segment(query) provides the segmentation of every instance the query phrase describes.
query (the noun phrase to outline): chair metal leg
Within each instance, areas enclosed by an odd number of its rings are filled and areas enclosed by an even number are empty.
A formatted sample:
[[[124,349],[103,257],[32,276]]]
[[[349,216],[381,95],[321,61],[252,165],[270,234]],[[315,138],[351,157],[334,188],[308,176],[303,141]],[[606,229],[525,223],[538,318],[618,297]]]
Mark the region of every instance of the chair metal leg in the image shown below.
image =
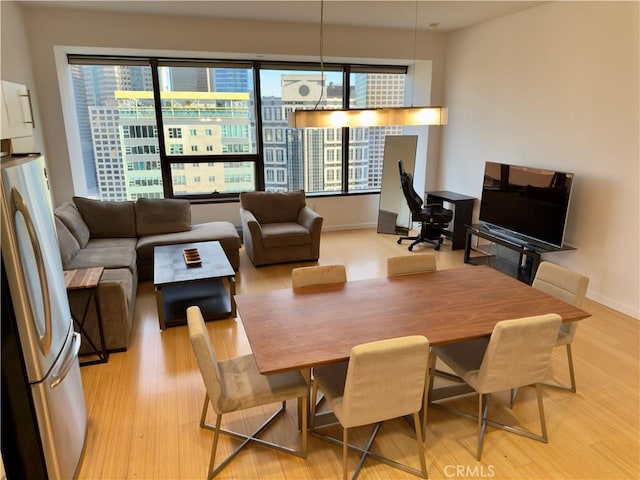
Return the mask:
[[[569,370],[571,383],[571,390],[574,394],[576,391],[576,386],[574,370],[572,356],[571,344],[567,344],[566,347],[568,363]]]
[[[536,384],[536,392],[540,419],[541,429],[541,436],[544,443],[548,443],[548,439],[544,411],[543,403],[542,390],[542,384]]]
[[[419,421],[419,414],[414,412],[414,423],[416,426],[416,440],[421,469],[425,479],[428,478],[424,448],[424,430],[421,431],[421,427]],[[426,412],[424,416],[426,424]],[[426,408],[426,402],[425,404],[425,410]]]
[[[343,480],[347,480],[348,478],[348,464],[347,460],[348,450],[348,428],[344,428],[343,431]]]
[[[279,409],[274,413],[251,434],[246,434],[232,431],[221,428],[221,424],[222,414],[216,414],[216,426],[206,423],[206,418],[209,402],[209,397],[205,394],[205,400],[201,414],[200,427],[214,431],[214,437],[207,478],[209,480],[216,476],[221,470],[225,468],[234,457],[247,445],[251,442],[263,447],[269,448],[303,458],[306,458],[308,451],[308,444],[307,440],[308,436],[307,426],[308,420],[308,413],[306,408],[302,408],[301,423],[301,449],[297,450],[258,438],[256,437],[272,424],[286,409],[286,401],[283,401]],[[217,447],[220,433],[241,441],[241,444],[214,469]],[[301,404],[306,405],[308,402],[308,395],[302,398]]]
[[[486,430],[487,419],[489,402],[489,394],[479,394],[478,421],[478,435],[477,456],[477,460],[480,461],[482,453],[483,447],[484,438]],[[483,402],[484,404],[484,410],[483,407]]]
[[[568,366],[569,373],[570,377],[570,386],[563,385],[559,384],[545,383],[541,384],[546,387],[553,388],[559,390],[569,391],[573,393],[577,392],[576,385],[575,376],[572,357],[571,345],[567,343],[566,347]]]
[[[421,462],[425,461],[424,467],[421,471],[374,453],[370,449],[383,422],[379,422],[374,427],[373,431],[365,448],[361,448],[355,445],[348,444],[346,433],[347,429],[343,429],[343,441],[331,436],[322,434],[312,429],[311,432],[315,437],[343,448],[343,477],[346,478],[347,462],[345,451],[349,449],[357,451],[361,454],[360,460],[352,476],[352,480],[356,479],[367,457],[370,457],[380,462],[403,471],[422,478],[427,478],[426,473],[426,462],[424,458],[424,451],[420,454],[422,459]],[[417,440],[423,437],[420,428],[419,412],[415,412],[414,420],[416,427]]]

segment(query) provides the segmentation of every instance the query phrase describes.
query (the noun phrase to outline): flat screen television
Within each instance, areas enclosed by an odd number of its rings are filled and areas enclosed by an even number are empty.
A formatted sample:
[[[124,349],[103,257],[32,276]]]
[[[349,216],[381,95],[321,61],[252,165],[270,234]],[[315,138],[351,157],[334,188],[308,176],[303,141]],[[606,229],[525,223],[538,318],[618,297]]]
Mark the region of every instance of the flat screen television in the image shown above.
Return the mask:
[[[489,229],[520,240],[539,242],[558,247],[563,246],[566,221],[569,207],[573,177],[572,173],[491,162],[486,162],[485,166],[480,208],[479,219]]]

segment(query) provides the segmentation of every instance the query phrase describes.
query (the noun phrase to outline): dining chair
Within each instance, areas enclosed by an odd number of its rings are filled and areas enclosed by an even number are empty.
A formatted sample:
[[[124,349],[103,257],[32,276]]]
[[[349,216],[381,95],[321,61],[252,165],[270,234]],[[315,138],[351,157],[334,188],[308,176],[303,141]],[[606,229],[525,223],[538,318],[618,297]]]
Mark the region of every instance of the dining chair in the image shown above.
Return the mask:
[[[286,453],[306,458],[307,454],[307,408],[302,408],[301,437],[301,449],[297,450],[261,439],[256,437],[269,426],[286,410],[286,400],[294,398],[301,400],[297,405],[307,405],[309,386],[299,371],[268,375],[259,374],[253,355],[246,355],[218,361],[199,307],[193,306],[187,309],[188,330],[193,349],[206,389],[205,398],[200,420],[200,427],[214,431],[214,436],[207,476],[208,480],[217,475],[241,450],[251,442]],[[253,433],[245,434],[221,428],[222,414],[281,402],[281,406],[259,427]],[[220,432],[243,442],[217,466],[214,465]],[[216,414],[215,426],[205,423],[210,403]]]
[[[315,265],[317,266],[300,267],[292,269],[292,288],[298,288],[308,286],[338,283],[345,283],[347,280],[346,273],[346,269],[344,265]]]
[[[348,478],[348,448],[363,453],[352,477],[356,479],[366,458],[370,457],[393,467],[423,478],[427,478],[427,472],[422,433],[425,420],[420,419],[420,410],[426,411],[426,384],[429,356],[429,342],[424,336],[407,336],[366,343],[352,347],[349,362],[320,366],[315,369],[314,395],[318,387],[322,389],[329,405],[343,429],[342,440],[318,432],[315,427],[315,405],[312,412],[311,423],[312,434],[329,442],[343,447],[343,480]],[[418,470],[372,452],[371,447],[383,421],[413,414],[416,442],[421,468]],[[365,449],[349,444],[349,432],[351,428],[375,424]]]
[[[580,308],[585,298],[589,282],[588,277],[559,265],[546,261],[540,263],[532,284],[533,287],[574,306]],[[571,386],[552,384],[544,384],[550,387],[576,392],[576,386],[571,347],[579,322],[568,322],[561,325],[555,346],[566,346],[568,364]]]
[[[432,253],[422,253],[420,254],[399,256],[387,258],[387,276],[393,276],[407,274],[429,272],[437,271],[436,256]]]
[[[472,415],[435,402],[430,402],[431,406],[459,415],[476,420],[478,427],[477,461],[481,459],[486,428],[486,424],[517,434],[546,443],[548,439],[544,414],[542,394],[542,384],[551,360],[552,353],[561,323],[561,317],[555,313],[537,316],[501,321],[496,324],[490,338],[483,338],[432,348],[432,353],[446,364],[479,395],[478,416]],[[541,430],[541,436],[522,429],[492,421],[487,418],[490,394],[501,391],[505,391],[528,385],[535,385],[536,389]],[[431,370],[429,384],[429,391],[433,389],[435,371]]]
[[[336,265],[319,265],[304,267],[300,267],[292,269],[292,288],[297,288],[309,286],[331,284],[339,284],[347,282],[346,269],[344,265],[338,264]],[[302,373],[308,378],[311,385],[313,385],[313,368],[310,371]],[[324,394],[319,397],[313,396],[310,398],[315,399],[316,406],[324,401]]]

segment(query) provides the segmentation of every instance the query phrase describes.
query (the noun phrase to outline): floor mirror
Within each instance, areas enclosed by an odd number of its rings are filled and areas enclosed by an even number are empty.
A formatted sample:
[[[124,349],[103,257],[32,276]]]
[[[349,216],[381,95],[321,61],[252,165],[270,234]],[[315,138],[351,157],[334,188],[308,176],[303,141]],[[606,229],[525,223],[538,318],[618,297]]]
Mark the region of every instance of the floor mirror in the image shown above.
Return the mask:
[[[417,143],[418,139],[417,135],[391,135],[385,137],[382,179],[381,186],[377,232],[391,234],[405,234],[411,227],[411,215],[402,191],[398,166],[398,160],[402,160],[404,167],[407,172],[413,173],[415,164]]]

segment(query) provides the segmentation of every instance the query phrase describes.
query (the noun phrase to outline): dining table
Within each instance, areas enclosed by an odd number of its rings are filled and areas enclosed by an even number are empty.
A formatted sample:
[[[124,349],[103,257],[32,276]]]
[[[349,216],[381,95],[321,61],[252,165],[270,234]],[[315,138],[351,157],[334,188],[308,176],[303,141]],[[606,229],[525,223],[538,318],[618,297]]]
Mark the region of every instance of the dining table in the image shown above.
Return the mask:
[[[432,347],[490,336],[497,322],[504,320],[553,313],[559,314],[564,322],[578,321],[591,316],[586,311],[571,305],[487,266],[480,265],[421,273],[347,281],[339,284],[330,284],[239,294],[235,295],[238,316],[242,322],[259,371],[265,374],[307,369],[349,359],[352,347],[363,343],[410,335],[424,335]]]

